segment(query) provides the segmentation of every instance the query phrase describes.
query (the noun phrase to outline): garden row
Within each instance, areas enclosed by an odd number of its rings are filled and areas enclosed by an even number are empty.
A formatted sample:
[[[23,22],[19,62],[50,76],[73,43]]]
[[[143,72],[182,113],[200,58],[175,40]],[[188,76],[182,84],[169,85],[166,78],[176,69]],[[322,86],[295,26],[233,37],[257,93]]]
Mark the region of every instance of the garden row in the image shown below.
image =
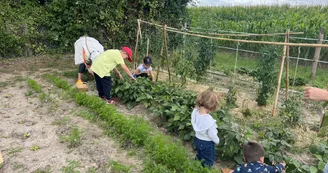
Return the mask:
[[[315,172],[323,168],[324,164],[327,160],[325,153],[328,152],[327,144],[322,143],[318,145],[310,145],[311,151],[317,159],[315,165],[303,165],[294,159],[286,156],[286,151],[291,151],[293,148],[292,144],[295,142],[294,135],[289,128],[299,125],[299,111],[295,111],[301,106],[294,100],[289,100],[283,105],[285,106],[281,111],[280,117],[275,118],[269,117],[262,117],[252,122],[244,121],[238,122],[229,111],[234,105],[235,97],[232,87],[225,98],[226,102],[221,109],[211,115],[217,120],[218,125],[219,135],[221,141],[218,147],[216,147],[217,155],[220,160],[233,160],[238,163],[242,163],[242,155],[241,146],[245,141],[252,140],[261,141],[265,148],[266,153],[265,157],[267,163],[278,162],[285,159],[288,164],[287,172]],[[170,84],[163,82],[158,82],[154,85],[148,79],[139,79],[135,82],[131,82],[122,80],[114,80],[113,88],[112,92],[113,96],[117,97],[129,107],[139,104],[143,104],[153,113],[162,119],[168,131],[172,132],[173,135],[178,135],[184,140],[188,141],[192,140],[194,133],[191,124],[190,116],[197,94],[191,91],[187,91],[175,84]]]
[[[63,89],[67,93],[74,98],[76,102],[80,105],[87,107],[98,115],[104,122],[106,127],[109,127],[109,130],[115,134],[127,143],[131,143],[134,147],[141,147],[144,149],[146,156],[146,163],[143,172],[216,172],[216,170],[208,170],[207,168],[203,168],[199,162],[192,159],[187,149],[179,142],[168,136],[164,135],[157,130],[154,130],[152,126],[147,121],[140,117],[134,116],[128,117],[120,113],[118,113],[114,106],[105,104],[99,97],[89,95],[83,92],[79,92],[76,88],[72,88],[70,84],[60,78],[50,75],[44,75],[45,78],[59,88]],[[28,83],[31,88],[39,92],[43,93],[41,88],[34,80],[29,80]]]

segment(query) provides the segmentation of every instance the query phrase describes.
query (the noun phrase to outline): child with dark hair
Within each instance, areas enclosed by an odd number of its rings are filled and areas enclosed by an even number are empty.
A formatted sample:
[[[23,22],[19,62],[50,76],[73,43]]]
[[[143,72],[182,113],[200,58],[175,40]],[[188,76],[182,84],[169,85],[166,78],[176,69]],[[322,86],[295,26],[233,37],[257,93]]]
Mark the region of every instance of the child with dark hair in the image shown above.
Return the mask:
[[[152,66],[152,61],[151,57],[147,56],[143,59],[144,63],[138,66],[135,72],[135,77],[149,77],[149,75],[152,79],[152,82],[155,82],[155,79],[153,74],[151,64]]]
[[[219,143],[219,138],[217,135],[218,131],[217,130],[217,126],[216,122],[213,118],[209,113],[211,112],[215,112],[219,105],[219,99],[216,93],[212,89],[208,89],[203,92],[197,97],[196,101],[196,105],[192,112],[191,119],[192,126],[195,132],[194,143],[197,151],[196,160],[202,160],[202,166],[207,166],[211,167],[215,160],[215,144],[218,145]]]
[[[278,173],[282,172],[283,169],[285,169],[286,164],[284,161],[279,164],[275,166],[269,166],[265,164],[264,163],[264,150],[263,146],[256,142],[248,142],[243,145],[243,151],[244,159],[246,163],[242,164],[241,164],[231,173]]]

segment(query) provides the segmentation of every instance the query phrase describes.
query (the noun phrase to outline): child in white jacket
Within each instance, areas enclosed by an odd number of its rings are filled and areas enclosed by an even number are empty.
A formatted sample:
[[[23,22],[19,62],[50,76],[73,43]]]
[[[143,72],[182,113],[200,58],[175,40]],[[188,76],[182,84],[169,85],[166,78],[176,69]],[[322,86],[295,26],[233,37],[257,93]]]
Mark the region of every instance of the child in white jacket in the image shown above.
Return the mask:
[[[194,144],[196,147],[197,152],[196,159],[202,161],[202,165],[211,167],[215,160],[215,144],[217,145],[219,144],[219,140],[216,122],[213,118],[209,113],[211,112],[215,112],[219,105],[219,99],[216,93],[209,89],[200,94],[197,98],[195,107],[192,113],[191,117],[191,121],[193,128],[195,132]]]

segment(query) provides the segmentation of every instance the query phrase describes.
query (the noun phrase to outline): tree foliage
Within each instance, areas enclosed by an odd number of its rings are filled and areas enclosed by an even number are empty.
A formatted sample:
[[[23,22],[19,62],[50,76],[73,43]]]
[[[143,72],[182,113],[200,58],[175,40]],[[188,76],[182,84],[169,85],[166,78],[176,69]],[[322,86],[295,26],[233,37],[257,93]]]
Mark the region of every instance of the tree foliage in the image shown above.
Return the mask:
[[[134,45],[137,26],[137,19],[161,21],[171,26],[177,26],[185,15],[185,10],[186,6],[190,0],[164,0],[160,1],[150,0],[87,0],[82,1],[76,0],[12,1],[7,0],[0,6],[0,35],[3,41],[0,45],[0,57],[8,57],[39,54],[51,52],[62,53],[72,52],[74,43],[81,35],[88,35],[97,38],[107,48],[116,48],[122,45]]]

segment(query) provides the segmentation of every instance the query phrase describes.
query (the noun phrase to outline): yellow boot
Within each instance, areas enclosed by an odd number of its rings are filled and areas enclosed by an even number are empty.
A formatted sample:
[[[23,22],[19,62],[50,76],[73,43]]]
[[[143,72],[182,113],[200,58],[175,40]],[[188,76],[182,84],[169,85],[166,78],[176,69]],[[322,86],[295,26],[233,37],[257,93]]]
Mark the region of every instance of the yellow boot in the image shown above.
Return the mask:
[[[77,80],[76,85],[80,85],[83,84],[82,80]]]
[[[88,89],[87,85],[85,84],[80,80],[79,79],[76,83],[76,87],[81,91],[87,91]]]

